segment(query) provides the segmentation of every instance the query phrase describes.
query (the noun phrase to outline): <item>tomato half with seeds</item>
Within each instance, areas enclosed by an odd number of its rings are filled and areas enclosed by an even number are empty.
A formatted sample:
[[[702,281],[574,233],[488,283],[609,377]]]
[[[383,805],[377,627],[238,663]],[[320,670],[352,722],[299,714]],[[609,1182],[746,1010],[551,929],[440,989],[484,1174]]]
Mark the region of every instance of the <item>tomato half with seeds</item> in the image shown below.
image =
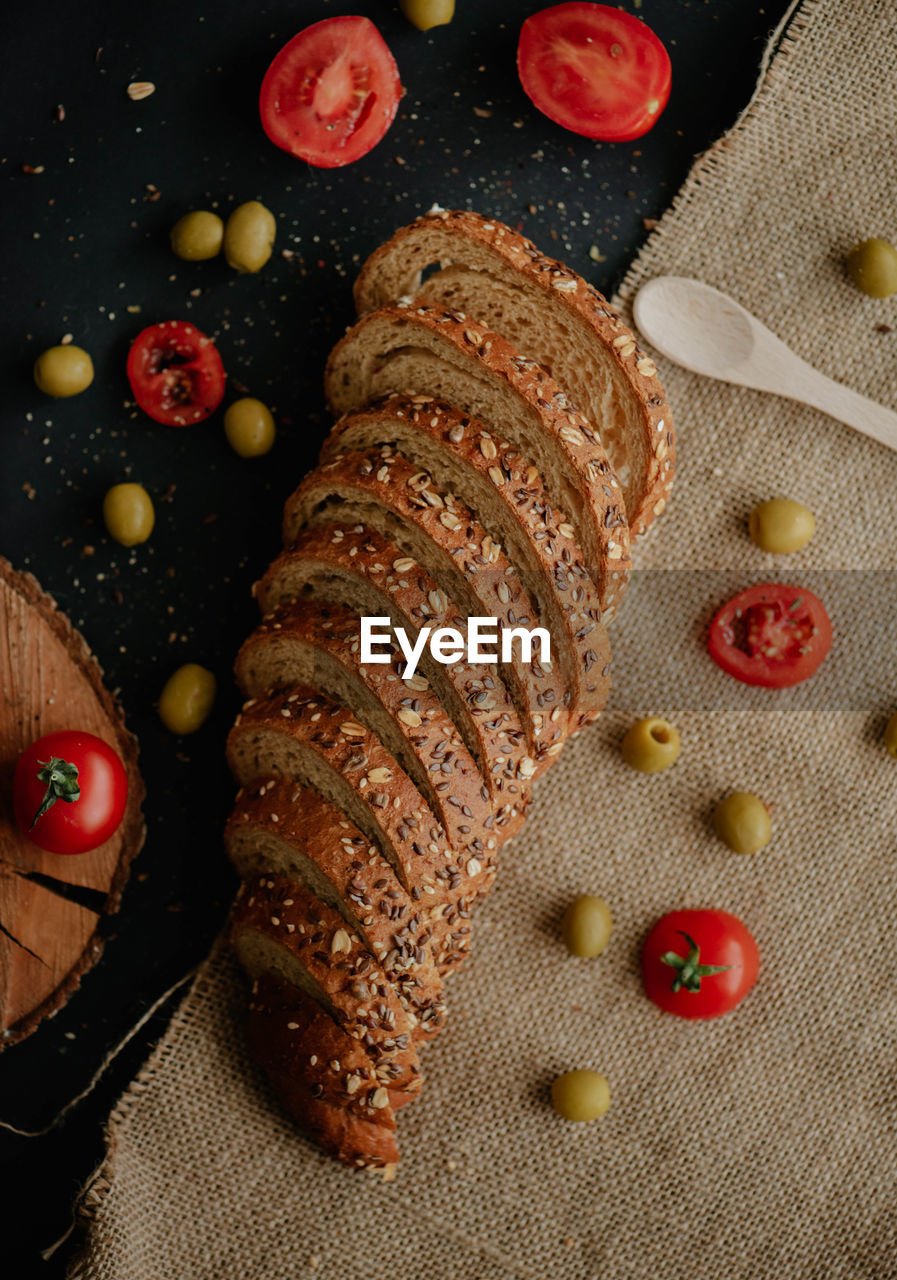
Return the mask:
[[[668,102],[671,83],[671,60],[662,42],[642,21],[616,8],[596,3],[575,2],[558,4],[534,14],[522,24],[518,46],[518,71],[523,89],[541,112],[566,129],[593,139],[615,142],[635,140],[651,129]]]
[[[39,738],[21,754],[16,767],[13,786],[14,811],[18,825],[27,838],[43,849],[56,854],[71,855],[85,853],[104,843],[118,828],[125,812],[128,790],[127,774],[120,757],[104,740],[90,733],[78,731],[58,731]]]
[[[644,944],[642,954],[642,976],[646,995],[663,1010],[687,1019],[708,1019],[720,1016],[734,1009],[755,985],[759,973],[760,959],[756,942],[744,923],[729,912],[707,909],[684,909],[664,915],[652,928]]]
[[[813,593],[802,587],[768,583],[746,589],[727,602],[716,614],[710,626],[708,648],[711,657],[726,673],[747,684],[770,688],[782,688],[799,684],[814,675],[831,648],[832,626],[824,605]]]
[[[225,375],[221,359],[214,342],[194,326],[186,322],[172,320],[147,327],[133,341],[127,361],[127,374],[134,397],[141,409],[157,422],[175,426],[192,425],[207,418],[222,403],[225,387]]]
[[[347,165],[368,153],[383,137],[394,120],[403,90],[394,58],[374,23],[364,16],[345,15],[324,19],[304,29],[279,51],[265,75],[260,92],[260,116],[266,135],[278,146],[313,165],[327,169]]]

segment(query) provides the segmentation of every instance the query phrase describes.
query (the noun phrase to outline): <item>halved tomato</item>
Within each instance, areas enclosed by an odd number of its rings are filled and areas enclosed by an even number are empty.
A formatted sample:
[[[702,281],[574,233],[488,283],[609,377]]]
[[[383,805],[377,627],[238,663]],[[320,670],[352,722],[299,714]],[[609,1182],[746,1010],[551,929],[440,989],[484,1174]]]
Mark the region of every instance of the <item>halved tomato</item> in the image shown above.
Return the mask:
[[[263,81],[260,94],[261,121],[269,139],[283,149],[315,166],[327,168],[346,166],[367,153],[382,139],[395,117],[402,90],[396,62],[376,26],[367,17],[346,15],[324,19],[304,29],[282,48],[271,63]]]
[[[788,687],[800,683],[815,674],[829,651],[832,641],[832,625],[823,604],[812,592],[800,587],[769,583],[746,589],[729,600],[718,612],[711,623],[708,641],[709,654],[726,673],[747,684],[772,688]]]
[[[667,50],[655,34],[640,20],[614,7],[577,1],[546,8],[527,19],[522,26],[518,46],[518,72],[524,90],[539,110],[562,127],[591,138],[615,142],[632,140],[649,131],[667,104],[671,83],[671,65]]]
[[[127,359],[127,373],[133,394],[140,408],[156,421],[167,425],[186,426],[204,420],[218,407],[224,395],[225,375],[221,359],[213,341],[191,324],[180,321],[169,321],[147,327],[134,340]]]

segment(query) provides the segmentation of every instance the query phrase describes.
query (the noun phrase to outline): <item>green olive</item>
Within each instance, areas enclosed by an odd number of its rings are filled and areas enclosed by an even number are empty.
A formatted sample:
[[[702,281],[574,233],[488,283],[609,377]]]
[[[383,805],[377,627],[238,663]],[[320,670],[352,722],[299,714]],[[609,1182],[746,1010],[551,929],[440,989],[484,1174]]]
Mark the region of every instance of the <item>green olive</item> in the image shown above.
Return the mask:
[[[229,406],[224,416],[224,424],[227,440],[236,453],[243,458],[250,458],[267,454],[273,446],[275,438],[275,426],[272,414],[264,403],[252,397],[246,397],[236,401]]]
[[[224,223],[217,214],[206,210],[195,210],[183,215],[173,226],[170,233],[171,248],[178,257],[190,261],[210,260],[220,253],[224,235]]]
[[[771,824],[769,812],[763,801],[753,794],[744,792],[733,792],[717,805],[713,818],[714,828],[719,838],[734,852],[746,855],[754,854],[766,847],[771,839]]]
[[[450,23],[454,16],[455,0],[400,0],[400,8],[405,17],[416,27],[422,31],[426,31],[434,27]]]
[[[789,499],[777,498],[762,503],[753,509],[749,517],[749,531],[752,541],[763,550],[776,554],[790,554],[800,550],[809,542],[815,532],[815,519],[812,511],[801,503]]]
[[[610,1104],[610,1092],[608,1082],[604,1076],[592,1070],[581,1069],[569,1072],[556,1078],[551,1087],[551,1096],[554,1110],[565,1119],[578,1122],[583,1122],[597,1119],[607,1111]]]
[[[647,774],[660,772],[674,764],[679,756],[681,743],[678,729],[667,720],[657,717],[649,717],[637,721],[629,728],[621,745],[623,759],[632,768]]]
[[[54,346],[44,351],[36,360],[33,371],[36,385],[43,392],[56,398],[64,398],[76,395],[85,390],[93,381],[94,371],[90,355],[80,347],[71,344]]]
[[[565,912],[562,923],[562,938],[571,955],[583,958],[594,958],[601,954],[608,944],[612,929],[612,915],[606,902],[598,896],[582,895],[570,903]]]
[[[216,679],[212,672],[195,663],[189,663],[179,668],[167,681],[162,691],[158,706],[159,715],[166,727],[172,732],[181,736],[193,733],[198,730],[210,714],[216,695]]]
[[[122,483],[112,487],[106,494],[103,504],[104,521],[111,537],[124,546],[131,547],[146,541],[153,530],[155,517],[153,503],[147,491],[138,483]]]
[[[890,719],[886,727],[884,737],[884,743],[887,750],[892,757],[897,758],[897,712]]]
[[[229,216],[224,231],[224,252],[228,264],[237,271],[244,273],[254,273],[260,270],[270,258],[276,233],[276,223],[273,215],[265,206],[255,200],[238,206]]]
[[[847,270],[852,281],[862,292],[874,298],[886,298],[897,292],[897,247],[882,238],[869,238],[858,245],[847,255]]]

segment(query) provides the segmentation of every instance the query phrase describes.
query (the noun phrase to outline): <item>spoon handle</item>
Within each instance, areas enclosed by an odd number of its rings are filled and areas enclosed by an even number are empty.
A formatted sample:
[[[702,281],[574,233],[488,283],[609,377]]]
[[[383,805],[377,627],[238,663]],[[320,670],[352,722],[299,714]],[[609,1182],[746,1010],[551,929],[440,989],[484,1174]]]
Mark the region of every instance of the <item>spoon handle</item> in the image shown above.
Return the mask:
[[[793,398],[808,404],[892,449],[897,450],[897,414],[878,403],[829,378],[810,366],[805,365],[794,372],[788,394]]]

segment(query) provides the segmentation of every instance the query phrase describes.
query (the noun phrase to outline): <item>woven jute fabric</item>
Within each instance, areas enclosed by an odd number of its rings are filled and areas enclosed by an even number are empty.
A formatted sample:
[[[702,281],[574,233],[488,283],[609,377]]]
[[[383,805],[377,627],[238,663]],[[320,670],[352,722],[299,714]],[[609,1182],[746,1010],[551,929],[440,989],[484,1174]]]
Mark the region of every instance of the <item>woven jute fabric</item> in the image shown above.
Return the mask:
[[[86,1280],[394,1280],[545,1280],[742,1280],[897,1276],[897,772],[880,744],[884,722],[897,707],[896,456],[813,410],[663,368],[681,439],[681,468],[672,508],[638,551],[638,571],[615,631],[615,693],[601,723],[575,740],[540,784],[532,820],[506,857],[495,892],[477,915],[472,960],[451,983],[451,1027],[425,1055],[425,1096],[398,1120],[403,1161],[393,1182],[339,1167],[315,1151],[284,1119],[242,1047],[243,984],[223,947],[206,964],[151,1060],[110,1118],[108,1161],[87,1194],[87,1247],[73,1274]],[[893,198],[897,187],[897,11],[892,0],[819,0],[797,12],[747,115],[698,165],[625,283],[624,302],[644,279],[663,272],[697,276],[733,294],[818,367],[865,393],[893,405],[896,382],[894,305],[865,298],[844,279],[843,252],[865,235],[897,236]],[[706,657],[701,639],[713,606],[747,582],[781,576],[806,583],[827,600],[837,633],[833,653],[813,683],[781,694],[749,689],[726,678]],[[760,984],[733,1016],[694,1024],[659,1013],[640,991],[639,944],[658,915],[686,904],[733,910],[756,934],[763,960]],[[745,536],[746,515],[756,500],[787,493],[815,509],[819,532],[806,550],[784,563],[765,556]],[[707,817],[716,799],[733,787],[756,791],[772,806],[774,842],[753,860],[732,855],[713,837]],[[653,778],[633,774],[619,760],[619,736],[634,714],[665,713],[682,728],[683,752],[675,769]],[[558,942],[558,917],[573,894],[600,892],[614,909],[613,941],[599,961],[573,961]],[[577,1126],[560,1121],[546,1101],[551,1077],[576,1065],[600,1068],[611,1082],[612,1107],[600,1122]]]

